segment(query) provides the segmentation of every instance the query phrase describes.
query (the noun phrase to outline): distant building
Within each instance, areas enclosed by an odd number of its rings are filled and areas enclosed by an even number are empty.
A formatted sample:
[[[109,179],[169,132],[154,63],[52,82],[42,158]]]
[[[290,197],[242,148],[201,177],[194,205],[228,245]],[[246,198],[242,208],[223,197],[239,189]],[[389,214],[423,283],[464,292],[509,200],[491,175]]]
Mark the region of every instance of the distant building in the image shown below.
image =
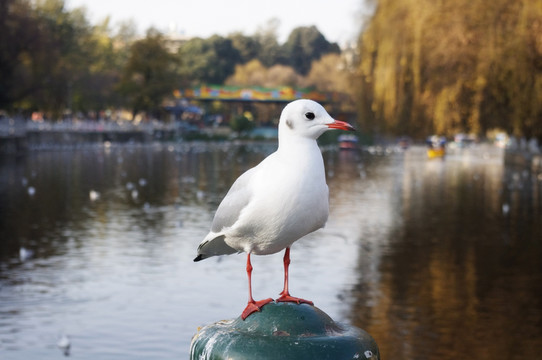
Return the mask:
[[[168,50],[172,53],[177,53],[178,49],[186,42],[193,38],[191,36],[185,35],[184,32],[178,32],[175,24],[170,24],[168,31],[164,36],[165,44]]]

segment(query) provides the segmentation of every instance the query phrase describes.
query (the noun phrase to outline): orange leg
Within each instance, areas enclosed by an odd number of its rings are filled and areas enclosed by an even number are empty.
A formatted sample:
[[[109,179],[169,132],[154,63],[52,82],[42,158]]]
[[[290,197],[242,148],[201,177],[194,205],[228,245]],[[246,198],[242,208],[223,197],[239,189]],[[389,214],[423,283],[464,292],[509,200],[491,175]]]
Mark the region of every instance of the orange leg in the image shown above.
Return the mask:
[[[253,268],[250,261],[250,252],[247,255],[247,263],[246,268],[248,279],[248,286],[249,294],[248,303],[241,316],[244,321],[252,313],[260,311],[261,307],[274,300],[270,298],[264,300],[256,301],[253,299],[252,295],[251,276]]]
[[[284,289],[280,294],[281,296],[275,301],[280,302],[294,302],[298,304],[305,303],[310,305],[314,305],[312,301],[290,296],[289,292],[288,281],[289,276],[288,271],[290,263],[290,249],[288,246],[285,251],[284,260],[283,258],[284,266]]]

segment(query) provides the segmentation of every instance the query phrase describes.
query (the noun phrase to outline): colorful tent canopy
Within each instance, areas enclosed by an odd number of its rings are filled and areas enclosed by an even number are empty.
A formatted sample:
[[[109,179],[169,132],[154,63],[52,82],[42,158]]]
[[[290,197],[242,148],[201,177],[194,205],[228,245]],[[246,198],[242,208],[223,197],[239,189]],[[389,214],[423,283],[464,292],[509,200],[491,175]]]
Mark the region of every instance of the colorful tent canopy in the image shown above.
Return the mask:
[[[180,96],[187,99],[200,100],[246,101],[271,102],[288,102],[302,98],[311,99],[320,102],[329,102],[333,100],[333,94],[324,93],[309,89],[298,89],[290,87],[279,87],[275,88],[253,87],[230,86],[208,85],[202,85],[186,89],[180,91]]]

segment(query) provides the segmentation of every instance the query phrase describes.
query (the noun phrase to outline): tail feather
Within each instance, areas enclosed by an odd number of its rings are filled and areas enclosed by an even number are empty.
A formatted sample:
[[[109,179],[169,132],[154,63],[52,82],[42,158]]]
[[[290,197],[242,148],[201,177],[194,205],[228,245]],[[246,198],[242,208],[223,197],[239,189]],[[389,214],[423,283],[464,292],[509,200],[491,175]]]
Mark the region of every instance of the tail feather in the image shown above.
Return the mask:
[[[226,244],[224,235],[220,235],[210,240],[205,240],[199,245],[197,253],[198,253],[197,257],[193,260],[196,262],[207,258],[212,256],[223,255],[227,255],[232,254],[238,252],[238,251]]]
[[[206,258],[206,256],[205,258],[202,254],[198,254],[196,258],[192,261],[196,262],[200,261]]]

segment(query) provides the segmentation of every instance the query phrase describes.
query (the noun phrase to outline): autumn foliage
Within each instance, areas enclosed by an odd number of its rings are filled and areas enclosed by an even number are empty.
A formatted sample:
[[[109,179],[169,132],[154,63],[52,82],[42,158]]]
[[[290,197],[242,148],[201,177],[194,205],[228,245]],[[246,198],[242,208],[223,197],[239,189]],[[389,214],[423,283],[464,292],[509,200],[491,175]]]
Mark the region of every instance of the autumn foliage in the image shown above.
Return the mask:
[[[359,42],[360,62],[358,69],[359,83],[358,107],[362,126],[369,131],[415,134],[421,136],[432,133],[451,134],[461,131],[483,134],[489,129],[498,128],[519,136],[542,138],[542,2],[530,0],[439,0],[380,0],[375,4],[375,13],[361,33]]]

